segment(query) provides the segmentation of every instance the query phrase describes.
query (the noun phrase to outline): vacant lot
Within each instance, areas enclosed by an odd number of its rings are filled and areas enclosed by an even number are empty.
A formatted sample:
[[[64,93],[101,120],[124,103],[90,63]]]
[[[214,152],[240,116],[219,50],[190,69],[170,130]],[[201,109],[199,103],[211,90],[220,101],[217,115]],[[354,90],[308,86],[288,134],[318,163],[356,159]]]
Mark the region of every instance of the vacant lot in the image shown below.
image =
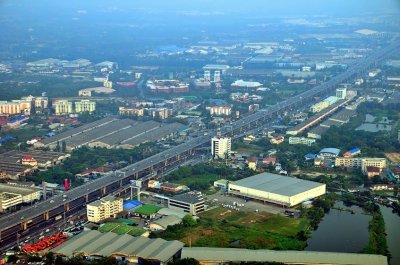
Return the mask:
[[[385,153],[386,158],[390,160],[392,163],[396,163],[396,164],[400,163],[400,153]]]
[[[238,212],[223,208],[216,208],[200,215],[199,223],[193,227],[182,227],[178,229],[174,229],[161,233],[160,236],[166,239],[176,239],[181,241],[188,245],[190,241],[192,246],[227,247],[232,247],[258,249],[277,249],[302,250],[305,246],[305,242],[298,239],[297,235],[299,231],[308,229],[308,221],[304,219],[295,219],[267,213],[263,212],[251,213]]]
[[[106,223],[105,225],[99,228],[99,231],[103,233],[110,232],[112,232],[120,235],[127,234],[134,236],[139,236],[145,232],[145,230],[141,228],[131,226],[127,224],[121,223]]]

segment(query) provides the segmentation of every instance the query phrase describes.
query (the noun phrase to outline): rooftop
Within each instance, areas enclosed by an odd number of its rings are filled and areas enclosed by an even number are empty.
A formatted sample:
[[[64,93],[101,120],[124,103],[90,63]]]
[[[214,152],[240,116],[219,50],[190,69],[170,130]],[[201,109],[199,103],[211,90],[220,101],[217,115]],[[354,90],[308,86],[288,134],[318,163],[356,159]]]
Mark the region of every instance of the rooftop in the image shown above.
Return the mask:
[[[365,254],[346,253],[326,252],[304,251],[284,251],[262,250],[255,250],[232,248],[217,248],[197,247],[189,248],[185,247],[182,251],[182,258],[193,258],[200,261],[213,261],[250,262],[275,262],[289,264],[329,264],[346,265],[350,264],[355,265],[386,265],[388,264],[386,256]]]
[[[285,176],[269,173],[262,173],[250,177],[233,182],[230,182],[236,185],[252,189],[259,190],[266,192],[288,196],[293,196],[321,186],[326,185],[319,183]]]
[[[6,184],[0,183],[0,192],[16,194],[20,194],[23,196],[29,195],[30,194],[35,193],[39,191],[39,189],[28,187],[24,187],[11,184]]]
[[[146,237],[134,237],[126,234],[124,235],[120,235],[113,233],[102,233],[93,229],[92,231],[85,231],[69,240],[63,244],[53,249],[54,254],[63,255],[69,257],[76,254],[82,253],[86,256],[100,256],[107,257],[113,255],[119,255],[129,257],[140,257],[144,259],[151,259],[166,262],[182,248],[184,244],[178,241],[168,241],[161,239],[150,239]]]
[[[195,204],[202,202],[204,202],[203,196],[202,196],[201,192],[193,191],[191,191],[186,193],[177,195],[172,197],[171,200],[179,201],[188,203]]]

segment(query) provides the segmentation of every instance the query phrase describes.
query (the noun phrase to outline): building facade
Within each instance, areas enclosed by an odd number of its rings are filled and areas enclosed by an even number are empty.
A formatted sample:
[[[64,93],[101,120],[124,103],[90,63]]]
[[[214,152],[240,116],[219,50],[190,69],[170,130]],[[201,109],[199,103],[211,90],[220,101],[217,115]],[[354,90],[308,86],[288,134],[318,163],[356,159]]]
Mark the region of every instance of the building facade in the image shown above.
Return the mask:
[[[187,213],[192,215],[196,215],[204,211],[205,209],[204,205],[205,201],[201,193],[202,192],[193,191],[191,191],[186,193],[174,196],[168,200],[168,208],[178,210],[182,210]]]
[[[345,99],[347,95],[347,88],[339,88],[337,89],[336,90],[336,97],[340,99]]]
[[[88,100],[83,100],[75,102],[75,112],[78,113],[82,113],[86,112],[91,113],[95,111],[96,109],[96,102]]]
[[[228,106],[211,106],[206,108],[210,113],[211,116],[230,116],[231,114],[232,108]]]
[[[228,157],[231,151],[231,138],[227,137],[213,137],[211,141],[211,153],[214,158],[217,158],[224,159]]]
[[[119,107],[119,115],[123,116],[127,116],[140,117],[144,116],[144,109],[139,107],[140,108],[132,107]]]
[[[55,111],[55,115],[67,115],[73,113],[73,103],[67,100],[59,100],[53,103],[53,107]]]
[[[289,137],[289,144],[293,145],[298,144],[310,146],[316,142],[316,140],[311,138],[299,137]]]

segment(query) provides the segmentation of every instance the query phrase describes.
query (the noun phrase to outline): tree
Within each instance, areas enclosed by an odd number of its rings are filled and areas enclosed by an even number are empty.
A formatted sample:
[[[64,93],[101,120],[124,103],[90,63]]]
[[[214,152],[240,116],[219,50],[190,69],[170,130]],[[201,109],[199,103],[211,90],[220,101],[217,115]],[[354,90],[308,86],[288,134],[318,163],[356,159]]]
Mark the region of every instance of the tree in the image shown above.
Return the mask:
[[[186,226],[190,226],[188,227],[194,226],[198,223],[197,222],[191,215],[186,215],[183,219],[183,224]]]
[[[192,258],[183,258],[185,259],[181,259],[173,261],[168,263],[168,265],[200,265],[200,263],[196,260]]]
[[[54,253],[50,251],[51,252],[48,252],[45,256],[46,264],[54,264],[55,258]]]
[[[66,152],[66,143],[64,139],[62,142],[62,150],[60,151],[65,152]]]

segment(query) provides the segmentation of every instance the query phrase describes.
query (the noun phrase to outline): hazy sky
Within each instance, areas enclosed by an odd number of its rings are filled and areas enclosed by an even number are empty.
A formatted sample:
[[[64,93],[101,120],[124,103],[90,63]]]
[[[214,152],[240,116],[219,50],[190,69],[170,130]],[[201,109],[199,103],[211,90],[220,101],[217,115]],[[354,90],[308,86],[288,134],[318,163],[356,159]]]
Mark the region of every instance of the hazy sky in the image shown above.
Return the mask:
[[[67,12],[72,9],[85,9],[86,11],[102,9],[107,10],[128,10],[144,8],[167,12],[188,11],[215,12],[215,14],[229,12],[237,12],[261,15],[281,16],[320,15],[334,15],[343,16],[356,15],[362,13],[379,13],[383,11],[395,11],[400,12],[400,0],[277,0],[190,0],[67,0],[38,0],[34,1],[30,0],[0,0],[0,8],[5,12],[14,12],[19,11],[27,15],[45,10],[50,12],[48,15],[56,15],[60,12]]]

